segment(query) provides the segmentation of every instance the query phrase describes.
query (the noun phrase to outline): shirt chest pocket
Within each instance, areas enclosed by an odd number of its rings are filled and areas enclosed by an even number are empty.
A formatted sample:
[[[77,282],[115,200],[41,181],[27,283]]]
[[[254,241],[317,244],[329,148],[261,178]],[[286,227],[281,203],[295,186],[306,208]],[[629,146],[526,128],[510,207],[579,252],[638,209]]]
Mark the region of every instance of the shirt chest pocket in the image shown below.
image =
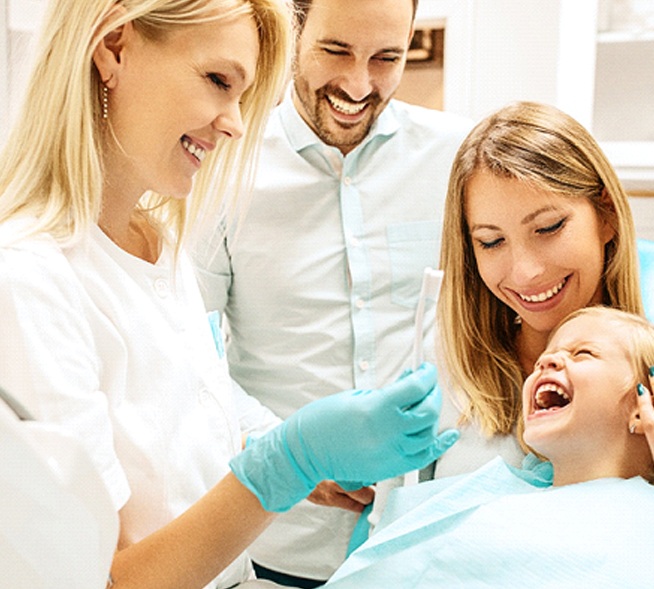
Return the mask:
[[[392,224],[387,227],[387,237],[391,275],[391,301],[396,304],[412,308],[416,306],[420,292],[423,274],[426,267],[438,268],[439,259],[440,239],[440,225],[434,221],[418,221],[408,223]]]

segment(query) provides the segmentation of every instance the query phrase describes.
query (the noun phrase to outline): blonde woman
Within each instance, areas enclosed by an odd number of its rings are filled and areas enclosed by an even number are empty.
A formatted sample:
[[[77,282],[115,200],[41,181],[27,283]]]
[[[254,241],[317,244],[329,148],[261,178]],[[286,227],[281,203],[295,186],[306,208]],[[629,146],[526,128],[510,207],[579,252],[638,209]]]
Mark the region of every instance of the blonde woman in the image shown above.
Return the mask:
[[[308,494],[322,478],[360,486],[428,463],[457,437],[434,439],[439,406],[433,366],[425,366],[382,390],[344,392],[298,413],[240,454],[241,436],[226,365],[220,346],[215,345],[183,242],[199,217],[212,211],[208,197],[229,208],[220,196],[247,181],[263,125],[285,82],[291,32],[286,0],[55,0],[51,1],[24,107],[0,160],[0,306],[4,311],[0,342],[0,381],[35,420],[54,423],[78,437],[104,481],[121,523],[109,583],[118,588],[232,587],[252,576],[244,548],[272,520],[271,512],[285,510]],[[49,578],[48,587],[64,586]]]
[[[520,392],[523,381],[542,352],[552,329],[569,313],[587,305],[600,303],[639,314],[643,312],[639,287],[635,232],[627,197],[615,173],[596,141],[578,122],[554,107],[521,101],[504,107],[479,123],[462,144],[453,164],[446,205],[441,265],[445,272],[438,311],[443,347],[444,364],[463,426],[460,444],[444,458],[456,470],[467,470],[456,454],[467,447],[472,456],[495,439],[514,439],[521,410]],[[515,446],[510,453],[514,463],[519,459]]]

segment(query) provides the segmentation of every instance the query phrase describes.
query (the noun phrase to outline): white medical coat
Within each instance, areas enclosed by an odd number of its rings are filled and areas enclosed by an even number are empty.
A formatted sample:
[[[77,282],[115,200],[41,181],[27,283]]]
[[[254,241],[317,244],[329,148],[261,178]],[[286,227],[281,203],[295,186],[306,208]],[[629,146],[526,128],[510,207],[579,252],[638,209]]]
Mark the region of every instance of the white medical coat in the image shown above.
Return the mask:
[[[14,242],[17,223],[5,223],[0,229],[0,307],[4,312],[0,337],[0,373],[3,383],[38,420],[56,423],[77,434],[106,484],[116,509],[121,509],[122,535],[130,542],[137,542],[187,510],[228,472],[228,460],[240,450],[241,438],[225,359],[218,356],[190,263],[183,254],[175,266],[171,248],[166,244],[156,265],[127,254],[94,226],[87,237],[72,248],[62,249],[48,234]],[[249,577],[251,566],[244,554],[223,573],[217,586],[228,587]]]

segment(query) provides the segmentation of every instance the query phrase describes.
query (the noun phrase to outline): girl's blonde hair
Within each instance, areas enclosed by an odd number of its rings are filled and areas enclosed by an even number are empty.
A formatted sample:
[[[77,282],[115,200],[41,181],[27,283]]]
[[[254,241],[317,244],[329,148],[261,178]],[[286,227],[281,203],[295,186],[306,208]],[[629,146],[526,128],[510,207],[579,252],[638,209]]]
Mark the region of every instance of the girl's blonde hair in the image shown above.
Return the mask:
[[[101,80],[92,58],[95,49],[106,34],[122,24],[132,21],[139,32],[150,40],[165,40],[167,34],[181,27],[223,21],[245,15],[253,17],[258,31],[260,49],[254,83],[242,97],[242,114],[245,131],[243,139],[236,141],[224,139],[206,159],[196,178],[191,197],[187,200],[173,199],[161,194],[146,193],[139,204],[176,237],[177,245],[201,216],[218,210],[220,204],[229,209],[231,201],[222,201],[228,188],[235,199],[241,187],[251,183],[259,143],[269,112],[281,95],[285,83],[292,39],[290,11],[286,0],[83,0],[56,0],[50,2],[23,106],[0,158],[0,223],[20,213],[36,217],[32,232],[47,231],[66,244],[73,242],[97,220],[101,211],[103,178],[101,137],[102,115]]]
[[[474,174],[482,169],[503,178],[514,179],[534,187],[571,198],[585,198],[593,205],[599,217],[607,221],[614,231],[614,237],[606,246],[603,279],[603,304],[639,314],[643,313],[639,284],[635,232],[627,196],[610,164],[597,143],[585,128],[572,118],[554,107],[530,102],[517,102],[504,107],[478,124],[463,142],[453,164],[446,200],[440,264],[445,272],[438,308],[438,317],[444,366],[450,380],[449,385],[466,399],[463,420],[477,419],[487,435],[512,433],[521,415],[521,387],[524,378],[515,347],[516,313],[493,295],[480,278],[464,211],[467,185]]]
[[[638,384],[642,384],[649,389],[649,370],[654,364],[654,326],[644,317],[617,309],[600,305],[596,305],[574,311],[561,321],[552,333],[571,320],[585,316],[596,318],[603,322],[612,324],[626,341],[628,347],[627,351],[631,364],[633,379],[628,386],[631,391],[635,391]]]

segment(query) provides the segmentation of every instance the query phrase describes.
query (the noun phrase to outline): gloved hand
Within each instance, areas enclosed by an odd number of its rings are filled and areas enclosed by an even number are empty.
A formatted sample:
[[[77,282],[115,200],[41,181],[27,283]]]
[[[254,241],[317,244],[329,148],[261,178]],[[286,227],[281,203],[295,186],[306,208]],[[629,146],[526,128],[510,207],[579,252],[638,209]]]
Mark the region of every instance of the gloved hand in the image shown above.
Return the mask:
[[[239,480],[256,495],[267,511],[286,511],[309,494],[321,480],[334,480],[347,489],[363,486],[421,468],[434,461],[456,442],[460,434],[454,429],[436,435],[441,402],[440,392],[435,391],[436,371],[433,365],[423,364],[417,371],[402,376],[398,381],[382,389],[348,391],[326,397],[303,407],[275,429],[256,440],[230,462],[230,467]]]

